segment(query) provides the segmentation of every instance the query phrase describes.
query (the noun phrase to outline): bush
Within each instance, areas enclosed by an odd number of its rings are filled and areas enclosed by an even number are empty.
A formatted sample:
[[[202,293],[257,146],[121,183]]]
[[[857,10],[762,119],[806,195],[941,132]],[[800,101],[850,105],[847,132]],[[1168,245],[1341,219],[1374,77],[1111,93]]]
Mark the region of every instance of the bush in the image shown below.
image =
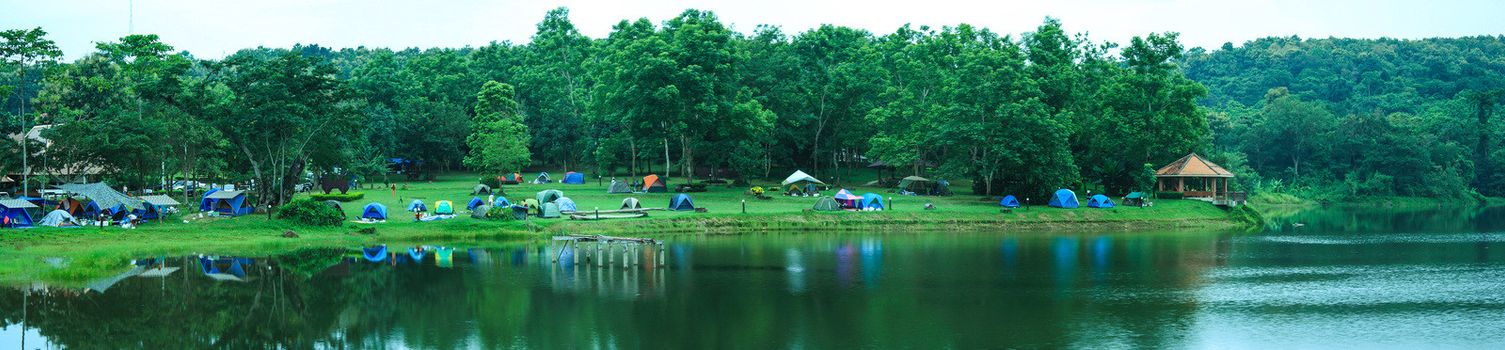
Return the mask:
[[[364,192],[353,191],[346,194],[334,193],[327,194],[317,193],[310,194],[311,200],[322,202],[322,201],[333,200],[341,202],[348,202],[361,199],[364,197]]]
[[[1166,191],[1168,192],[1157,192],[1157,198],[1162,199],[1184,199],[1185,197],[1184,192],[1172,192]]]
[[[297,199],[279,207],[278,218],[291,221],[295,224],[309,226],[338,226],[345,220],[344,213],[317,200],[309,199]]]
[[[763,196],[765,193],[765,189],[760,186],[755,186],[750,188],[747,192],[747,194],[757,197]]]
[[[499,207],[492,207],[486,214],[486,218],[490,220],[510,221],[510,220],[514,219],[513,214],[513,209],[509,206],[501,206]]]

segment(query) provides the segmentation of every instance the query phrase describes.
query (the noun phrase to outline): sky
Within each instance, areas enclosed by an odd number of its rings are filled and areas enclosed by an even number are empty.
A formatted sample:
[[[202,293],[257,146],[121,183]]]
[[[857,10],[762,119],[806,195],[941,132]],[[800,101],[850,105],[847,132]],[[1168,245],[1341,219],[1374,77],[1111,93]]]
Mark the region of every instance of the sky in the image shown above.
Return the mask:
[[[776,25],[793,34],[824,24],[858,27],[882,36],[905,24],[940,26],[967,23],[1007,34],[1030,32],[1048,16],[1061,19],[1069,32],[1087,32],[1094,41],[1127,42],[1130,38],[1154,32],[1178,31],[1185,46],[1215,49],[1227,42],[1238,44],[1261,37],[1275,36],[1379,38],[1423,38],[1505,34],[1505,1],[1491,0],[1255,0],[1233,1],[1151,0],[982,1],[920,0],[817,1],[813,0],[676,1],[584,0],[567,1],[469,0],[427,1],[357,0],[0,0],[0,29],[43,27],[71,61],[92,52],[95,42],[113,41],[130,33],[160,35],[164,42],[203,58],[218,58],[249,47],[288,47],[298,43],[335,47],[478,47],[494,41],[528,42],[546,11],[560,6],[570,8],[571,18],[582,33],[593,38],[605,37],[619,20],[645,17],[659,24],[688,8],[711,10],[734,29],[747,34],[760,24]]]

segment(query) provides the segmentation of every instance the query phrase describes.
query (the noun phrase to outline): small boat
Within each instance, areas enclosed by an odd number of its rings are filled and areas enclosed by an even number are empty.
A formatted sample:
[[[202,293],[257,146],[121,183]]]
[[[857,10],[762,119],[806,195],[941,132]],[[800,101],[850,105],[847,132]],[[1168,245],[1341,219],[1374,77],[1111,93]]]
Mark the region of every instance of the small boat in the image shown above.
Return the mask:
[[[584,213],[578,212],[570,215],[570,219],[575,220],[597,220],[618,219],[639,218],[648,216],[647,212],[629,212],[607,213],[602,213],[598,214],[594,213]]]

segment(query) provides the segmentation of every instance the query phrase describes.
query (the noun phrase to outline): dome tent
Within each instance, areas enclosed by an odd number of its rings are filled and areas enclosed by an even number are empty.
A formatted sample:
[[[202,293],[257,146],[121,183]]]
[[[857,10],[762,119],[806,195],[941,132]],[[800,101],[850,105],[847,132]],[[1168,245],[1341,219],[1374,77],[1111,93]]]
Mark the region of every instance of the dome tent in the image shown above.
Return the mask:
[[[620,209],[641,209],[642,207],[639,200],[636,198],[630,197],[623,200]]]
[[[540,217],[545,218],[559,218],[561,215],[561,211],[558,203],[554,202],[550,202],[548,203],[544,203],[542,206]]]
[[[471,194],[475,195],[484,194],[492,194],[492,189],[490,186],[483,184],[478,184],[473,187]]]
[[[668,210],[673,211],[692,211],[696,209],[690,196],[683,193],[678,193],[671,200]]]
[[[1115,207],[1115,203],[1108,197],[1102,194],[1098,194],[1091,197],[1090,196],[1087,206],[1091,208],[1111,208]]]
[[[645,193],[660,193],[667,192],[667,186],[665,181],[656,174],[651,174],[643,178],[643,188]]]
[[[813,210],[820,211],[838,211],[843,209],[843,205],[836,200],[830,197],[822,197],[813,205]]]
[[[843,208],[857,208],[861,197],[855,195],[845,189],[841,189],[833,196],[833,200],[837,201],[841,206]]]
[[[535,197],[540,204],[553,202],[558,199],[564,197],[563,192],[558,190],[545,190],[537,193]]]
[[[423,212],[427,211],[427,205],[421,200],[415,199],[408,205],[406,210],[410,212]]]
[[[448,200],[440,200],[435,203],[434,208],[434,214],[439,215],[453,215],[454,213],[453,203]]]
[[[503,197],[496,197],[495,201],[490,204],[494,207],[506,207],[511,206],[511,202],[507,198]]]
[[[631,187],[625,182],[616,180],[613,180],[608,187],[607,194],[627,193],[632,193]]]
[[[571,199],[567,197],[561,197],[555,201],[559,208],[560,212],[571,212],[578,211],[576,203]]]
[[[379,203],[373,202],[368,204],[363,208],[361,218],[371,220],[387,220],[387,208]]]
[[[471,217],[478,219],[486,219],[488,214],[492,208],[492,206],[483,204],[478,206],[471,211]]]
[[[467,210],[474,211],[479,207],[486,204],[485,200],[478,197],[473,197],[467,204]]]
[[[1006,208],[1017,208],[1022,205],[1014,195],[1007,195],[1000,200],[999,205]]]
[[[861,197],[859,209],[866,210],[883,210],[886,208],[882,196],[875,193],[868,192]]]
[[[42,226],[55,227],[78,226],[78,224],[74,217],[64,210],[54,210],[42,218],[37,224]]]
[[[551,181],[550,175],[546,172],[540,172],[533,182],[535,184],[543,184],[550,183]]]
[[[562,181],[563,184],[584,184],[584,174],[576,172],[567,172],[564,177]]]
[[[1053,194],[1048,204],[1052,207],[1071,209],[1078,208],[1080,205],[1074,192],[1068,189],[1060,189]]]

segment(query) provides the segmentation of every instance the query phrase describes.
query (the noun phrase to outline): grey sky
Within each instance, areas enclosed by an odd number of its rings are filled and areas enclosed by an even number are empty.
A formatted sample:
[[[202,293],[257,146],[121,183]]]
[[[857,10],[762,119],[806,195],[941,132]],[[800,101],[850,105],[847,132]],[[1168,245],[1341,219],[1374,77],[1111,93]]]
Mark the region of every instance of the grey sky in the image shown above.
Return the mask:
[[[883,35],[906,23],[937,26],[968,23],[1011,34],[1030,31],[1047,16],[1059,17],[1071,32],[1089,32],[1095,41],[1125,42],[1133,36],[1166,31],[1180,32],[1186,45],[1215,48],[1226,42],[1238,43],[1264,36],[1418,38],[1505,34],[1505,1],[1475,0],[1404,1],[1388,0],[1265,0],[1227,1],[1153,0],[985,1],[924,0],[815,1],[811,0],[680,1],[527,1],[259,0],[255,1],[183,0],[135,0],[135,33],[159,33],[165,42],[203,58],[218,58],[242,48],[259,46],[286,47],[296,43],[314,43],[329,47],[447,47],[480,46],[492,41],[526,42],[546,10],[561,6],[570,7],[572,20],[588,37],[603,38],[619,20],[645,17],[660,23],[687,8],[710,9],[739,32],[749,32],[758,24],[775,24],[792,34],[826,23],[862,28]],[[0,29],[44,27],[71,60],[93,51],[93,42],[114,40],[128,33],[128,0],[90,1],[48,0],[0,0]]]

